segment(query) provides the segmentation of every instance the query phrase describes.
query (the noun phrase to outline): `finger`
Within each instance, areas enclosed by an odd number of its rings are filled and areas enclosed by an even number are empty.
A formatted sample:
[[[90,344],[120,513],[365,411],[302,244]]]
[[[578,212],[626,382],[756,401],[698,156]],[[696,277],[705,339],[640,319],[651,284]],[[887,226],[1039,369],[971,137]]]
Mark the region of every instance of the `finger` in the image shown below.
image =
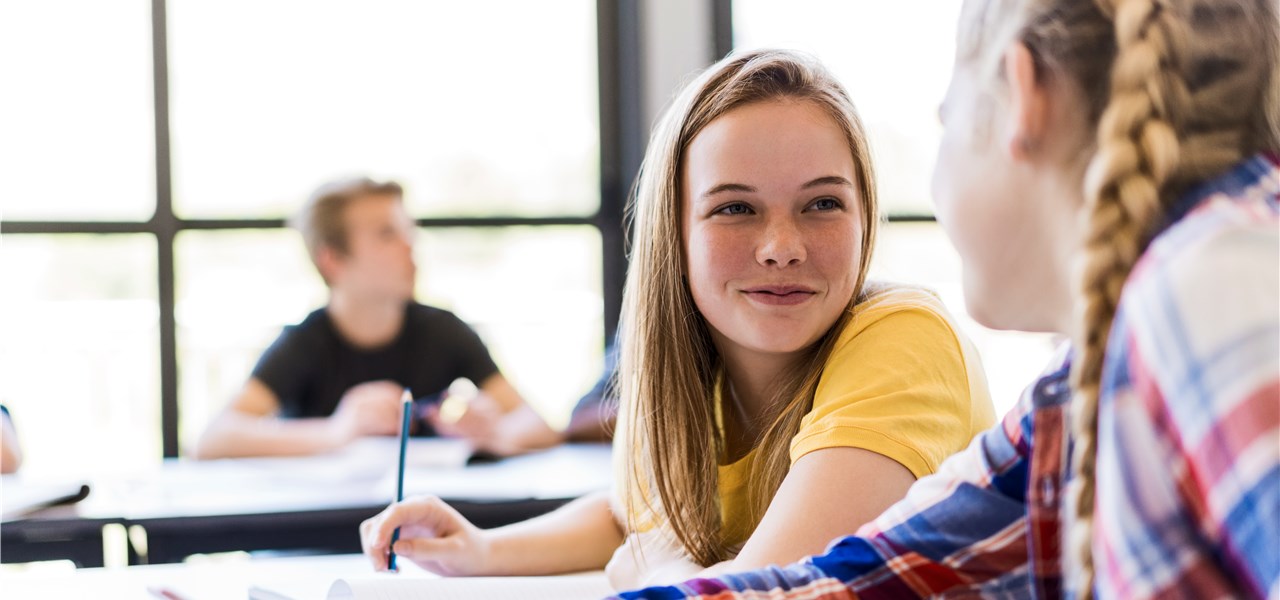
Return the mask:
[[[397,541],[394,546],[395,553],[401,557],[406,558],[427,569],[440,574],[450,574],[443,571],[454,571],[463,547],[457,538],[417,538],[415,539],[402,539]]]
[[[467,411],[459,418],[458,425],[466,430],[471,431],[477,434],[486,434],[494,430],[497,426],[503,415],[493,407],[473,407],[469,406]]]
[[[447,421],[442,418],[437,411],[424,414],[426,419],[431,424],[433,428],[439,435],[449,437],[464,437],[464,433],[453,423]]]
[[[372,528],[371,547],[380,554],[389,553],[390,540],[396,528],[407,525],[428,529],[442,536],[446,536],[457,530],[462,517],[439,498],[432,496],[419,496],[392,505],[382,513]]]
[[[378,520],[378,516],[363,521],[360,528],[362,551],[368,558],[374,571],[383,571],[388,569],[389,557],[386,552],[376,549],[373,538],[373,534]]]
[[[405,388],[394,381],[387,379],[370,381],[366,384],[372,389],[374,389],[382,393],[394,393],[397,399],[399,398],[404,389]]]

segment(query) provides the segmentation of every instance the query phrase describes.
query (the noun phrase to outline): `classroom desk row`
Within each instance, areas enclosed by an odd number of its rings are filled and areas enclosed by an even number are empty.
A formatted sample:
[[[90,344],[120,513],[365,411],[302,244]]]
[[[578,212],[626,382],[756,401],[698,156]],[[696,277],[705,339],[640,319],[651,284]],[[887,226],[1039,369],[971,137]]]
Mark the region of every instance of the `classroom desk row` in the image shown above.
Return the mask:
[[[104,526],[126,530],[128,564],[174,563],[196,553],[267,550],[348,553],[360,551],[358,523],[382,510],[394,497],[398,447],[394,439],[367,439],[337,453],[305,458],[196,461],[173,459],[143,472],[97,478],[90,482],[90,496],[71,506],[52,508],[0,522],[0,562],[9,563],[67,559],[83,567],[104,566]],[[406,460],[406,495],[430,493],[442,497],[479,527],[495,527],[543,514],[583,494],[609,488],[612,480],[610,449],[607,444],[576,444],[490,463],[466,465],[470,449],[454,440],[412,439]],[[2,485],[14,490],[32,481],[6,475]]]

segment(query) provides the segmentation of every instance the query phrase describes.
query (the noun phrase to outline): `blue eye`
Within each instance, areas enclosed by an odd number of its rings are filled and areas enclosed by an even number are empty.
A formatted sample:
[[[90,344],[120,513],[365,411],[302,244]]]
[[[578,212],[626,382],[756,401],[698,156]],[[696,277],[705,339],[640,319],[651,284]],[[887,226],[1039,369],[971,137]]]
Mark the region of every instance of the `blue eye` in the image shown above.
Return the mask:
[[[732,215],[742,215],[751,214],[751,210],[747,205],[740,203],[733,203],[735,204],[730,204],[721,208],[716,211],[717,214]]]
[[[826,197],[828,198],[821,198],[813,202],[811,206],[814,209],[820,211],[830,211],[839,209],[842,207],[841,202],[834,198]]]

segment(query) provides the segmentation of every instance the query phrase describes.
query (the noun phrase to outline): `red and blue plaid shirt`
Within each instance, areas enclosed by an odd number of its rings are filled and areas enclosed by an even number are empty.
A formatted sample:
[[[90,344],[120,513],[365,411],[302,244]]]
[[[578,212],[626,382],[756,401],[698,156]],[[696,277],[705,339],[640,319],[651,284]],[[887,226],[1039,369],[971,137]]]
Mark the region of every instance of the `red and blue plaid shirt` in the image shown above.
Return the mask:
[[[1097,594],[1109,598],[1196,597],[1280,597],[1280,159],[1262,154],[1188,193],[1135,267],[1126,284],[1110,338],[1100,399],[1095,521],[1093,535]],[[999,425],[977,437],[968,449],[946,461],[937,474],[919,480],[904,499],[854,535],[835,541],[825,554],[790,565],[620,594],[622,598],[764,598],[813,599],[948,596],[1053,598],[1063,595],[1064,492],[1069,479],[1068,352],[1064,351]]]

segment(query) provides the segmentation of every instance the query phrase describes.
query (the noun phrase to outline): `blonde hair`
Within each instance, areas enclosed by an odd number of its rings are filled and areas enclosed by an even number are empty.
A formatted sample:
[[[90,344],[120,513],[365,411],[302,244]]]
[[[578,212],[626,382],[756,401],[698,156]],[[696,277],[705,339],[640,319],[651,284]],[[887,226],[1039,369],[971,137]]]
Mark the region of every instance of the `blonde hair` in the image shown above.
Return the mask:
[[[790,467],[789,444],[810,404],[824,362],[860,295],[874,245],[878,214],[870,155],[863,127],[845,90],[826,69],[810,57],[791,52],[770,50],[731,55],[713,66],[683,90],[653,132],[628,214],[635,226],[623,306],[619,388],[627,447],[626,492],[629,531],[637,531],[638,495],[651,515],[658,515],[695,562],[706,566],[733,556],[722,537],[717,465],[723,442],[715,432],[714,387],[721,364],[706,322],[694,304],[685,276],[682,247],[680,172],[687,145],[711,122],[735,108],[762,101],[787,100],[810,102],[824,110],[845,133],[853,160],[865,229],[854,296],[834,326],[808,350],[798,369],[778,383],[778,391],[763,421],[769,424],[758,443],[751,490],[752,529],[757,524]]]
[[[1277,73],[1280,33],[1274,0],[1099,0],[1095,3],[1070,0],[970,0],[962,13],[956,63],[973,66],[992,88],[1001,87],[1000,56],[1012,42],[1022,42],[1035,58],[1037,80],[1059,79],[1081,93],[1087,118],[1096,126],[1096,137],[1080,149],[1086,229],[1079,279],[1073,365],[1073,479],[1070,494],[1073,514],[1064,560],[1075,589],[1085,598],[1093,594],[1092,538],[1098,398],[1105,351],[1124,282],[1175,198],[1193,184],[1218,174],[1254,152],[1280,149],[1280,77]]]
[[[319,271],[318,255],[323,248],[330,248],[344,255],[348,250],[348,235],[345,215],[346,207],[358,199],[370,196],[391,196],[403,200],[403,187],[394,181],[378,182],[366,177],[360,177],[334,181],[324,184],[315,190],[295,216],[290,220],[290,224],[301,233],[311,259]]]

